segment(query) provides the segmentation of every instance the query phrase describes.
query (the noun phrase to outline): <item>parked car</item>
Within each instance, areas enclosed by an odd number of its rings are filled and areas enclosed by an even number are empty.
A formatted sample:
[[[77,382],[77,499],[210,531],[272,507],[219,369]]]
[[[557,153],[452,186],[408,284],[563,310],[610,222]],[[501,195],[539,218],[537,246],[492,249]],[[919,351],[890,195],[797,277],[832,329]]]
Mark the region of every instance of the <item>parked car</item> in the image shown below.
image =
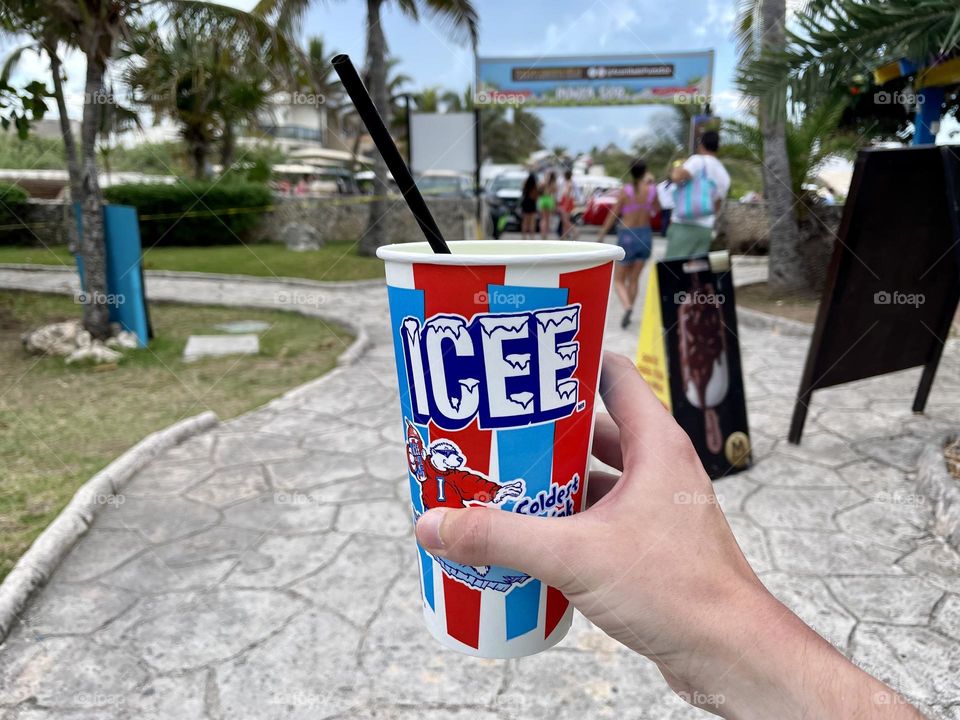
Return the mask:
[[[493,229],[492,233],[494,238],[499,238],[504,231],[520,231],[520,215],[519,208],[523,185],[527,178],[529,173],[525,171],[509,171],[496,176],[490,181],[485,190],[484,195]]]
[[[460,197],[465,198],[474,197],[474,180],[471,176],[454,171],[440,170],[431,170],[418,175],[416,179],[417,185],[424,196],[441,197]]]
[[[616,203],[620,192],[620,187],[595,192],[587,201],[582,218],[583,225],[602,226],[609,213]],[[661,218],[660,213],[655,213],[649,218],[653,232],[659,232],[661,227]],[[617,223],[611,227],[611,232],[615,232]]]

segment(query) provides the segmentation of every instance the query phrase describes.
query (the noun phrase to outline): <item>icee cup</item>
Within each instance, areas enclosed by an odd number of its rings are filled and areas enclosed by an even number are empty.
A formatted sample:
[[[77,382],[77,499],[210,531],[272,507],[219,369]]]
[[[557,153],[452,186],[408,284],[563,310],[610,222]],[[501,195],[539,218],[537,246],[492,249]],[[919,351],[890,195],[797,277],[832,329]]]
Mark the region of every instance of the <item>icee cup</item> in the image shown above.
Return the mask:
[[[614,261],[623,259],[622,248],[598,243],[566,241],[450,241],[451,254],[434,254],[426,242],[389,245],[377,250],[385,265],[402,416],[398,430],[404,438],[414,521],[429,508],[483,506],[534,516],[565,516],[580,511],[584,498],[606,314]],[[423,611],[427,628],[442,645],[476,657],[509,658],[530,655],[553,646],[567,634],[573,609],[562,593],[521,572],[500,566],[466,566],[432,555],[418,546]]]

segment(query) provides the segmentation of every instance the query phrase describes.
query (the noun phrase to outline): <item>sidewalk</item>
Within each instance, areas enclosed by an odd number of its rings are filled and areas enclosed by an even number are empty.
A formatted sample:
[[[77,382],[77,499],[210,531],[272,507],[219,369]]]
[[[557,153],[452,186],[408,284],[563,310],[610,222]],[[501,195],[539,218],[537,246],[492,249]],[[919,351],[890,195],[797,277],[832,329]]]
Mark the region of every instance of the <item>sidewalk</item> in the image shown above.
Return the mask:
[[[22,615],[24,619],[0,648],[0,718],[14,720],[129,718],[221,719],[424,718],[711,718],[674,697],[650,662],[628,652],[577,616],[571,634],[555,650],[518,661],[483,661],[441,650],[422,627],[392,350],[387,333],[385,289],[381,286],[331,287],[149,275],[147,288],[154,299],[280,308],[299,292],[298,310],[348,318],[368,331],[372,346],[364,357],[282,404],[248,414],[169,451],[129,482],[120,506],[109,506]],[[924,530],[929,511],[915,495],[910,475],[923,442],[960,421],[960,350],[954,340],[945,354],[926,417],[909,413],[919,371],[910,371],[816,393],[802,447],[790,446],[784,439],[808,339],[743,326],[741,336],[756,467],[716,483],[717,494],[743,550],[770,589],[843,651],[939,718],[960,719],[960,559]],[[67,289],[71,275],[54,271],[26,273],[0,268],[0,287]],[[611,312],[607,349],[634,355],[637,327],[620,331]]]

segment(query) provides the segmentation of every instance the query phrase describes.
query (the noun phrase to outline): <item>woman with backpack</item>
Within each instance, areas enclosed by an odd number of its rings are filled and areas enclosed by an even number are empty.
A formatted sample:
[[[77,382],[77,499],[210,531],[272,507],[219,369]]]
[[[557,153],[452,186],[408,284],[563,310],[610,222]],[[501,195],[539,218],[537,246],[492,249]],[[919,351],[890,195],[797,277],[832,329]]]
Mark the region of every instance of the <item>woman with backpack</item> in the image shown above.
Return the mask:
[[[719,146],[719,134],[714,131],[706,131],[697,145],[697,153],[672,169],[671,178],[676,185],[671,222],[667,234],[666,258],[685,257],[708,252],[712,241],[715,221],[730,187],[730,176],[717,157]]]
[[[650,218],[660,210],[655,183],[647,177],[647,165],[642,159],[635,159],[630,168],[631,181],[623,185],[616,203],[609,213],[600,229],[597,240],[602,242],[610,228],[619,216],[622,225],[618,233],[618,243],[625,251],[625,258],[616,265],[614,273],[614,286],[618,297],[624,308],[624,313],[621,320],[621,327],[626,328],[630,323],[632,312],[639,290],[639,280],[645,261],[651,256],[653,240]]]

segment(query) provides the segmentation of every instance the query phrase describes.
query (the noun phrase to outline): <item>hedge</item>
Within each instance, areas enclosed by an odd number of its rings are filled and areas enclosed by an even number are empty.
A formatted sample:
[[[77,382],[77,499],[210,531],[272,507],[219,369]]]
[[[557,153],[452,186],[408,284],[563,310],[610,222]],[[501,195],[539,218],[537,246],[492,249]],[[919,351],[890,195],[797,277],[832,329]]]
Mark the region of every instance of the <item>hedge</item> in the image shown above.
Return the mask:
[[[26,221],[26,214],[29,196],[28,192],[18,185],[4,183],[0,183],[0,244],[17,244],[23,242],[31,234],[29,230],[20,226],[21,222]],[[11,225],[17,225],[17,228],[7,228]]]
[[[264,184],[237,181],[207,182],[181,182],[172,185],[158,184],[129,184],[113,186],[105,190],[105,197],[110,203],[135,206],[140,217],[141,240],[145,247],[158,246],[224,245],[247,242],[264,213],[260,209],[272,204],[272,191]]]

